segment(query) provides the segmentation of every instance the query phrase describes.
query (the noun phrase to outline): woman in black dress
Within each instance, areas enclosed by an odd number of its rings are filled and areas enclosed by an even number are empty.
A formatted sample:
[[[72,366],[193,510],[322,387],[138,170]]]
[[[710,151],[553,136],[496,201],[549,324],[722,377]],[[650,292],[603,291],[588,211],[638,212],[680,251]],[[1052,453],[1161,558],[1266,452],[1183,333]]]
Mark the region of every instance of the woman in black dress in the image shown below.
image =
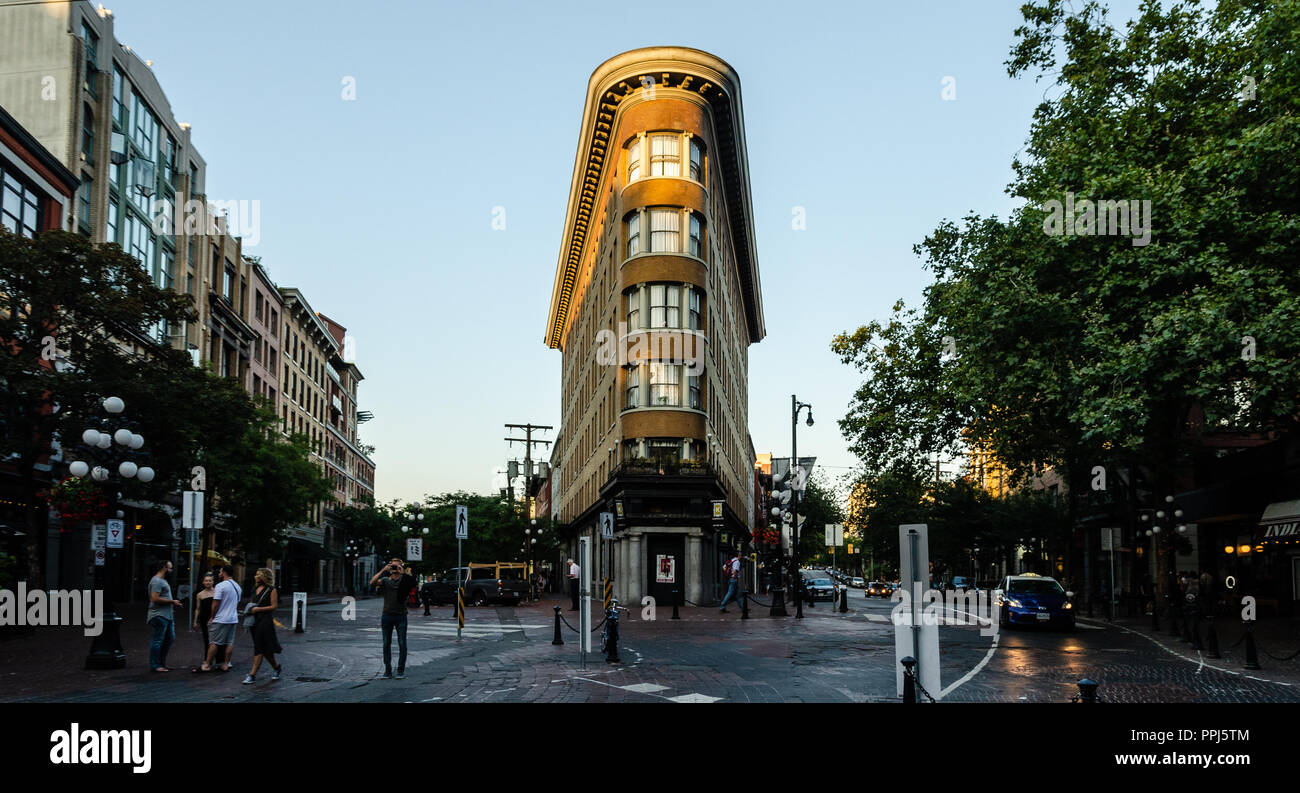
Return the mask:
[[[211,573],[203,575],[202,588],[196,595],[196,609],[193,630],[201,630],[203,641],[203,654],[206,654],[209,643],[209,621],[212,615],[212,611],[214,588],[214,577]]]
[[[275,630],[274,613],[278,606],[278,592],[274,585],[274,573],[270,569],[262,568],[257,571],[255,578],[256,587],[250,603],[254,624],[250,631],[254,645],[254,655],[251,671],[243,681],[244,685],[255,683],[255,678],[264,656],[273,669],[272,680],[279,680],[283,667],[276,662],[275,655],[282,652]]]

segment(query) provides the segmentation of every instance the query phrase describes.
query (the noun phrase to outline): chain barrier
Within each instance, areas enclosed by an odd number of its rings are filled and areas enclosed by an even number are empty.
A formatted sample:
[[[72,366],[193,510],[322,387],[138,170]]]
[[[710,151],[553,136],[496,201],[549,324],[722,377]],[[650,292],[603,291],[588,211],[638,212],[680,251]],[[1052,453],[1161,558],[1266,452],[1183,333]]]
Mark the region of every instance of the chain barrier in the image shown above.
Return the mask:
[[[763,601],[751,594],[747,597],[750,602],[758,604],[759,606],[771,608],[771,604]]]
[[[1290,655],[1282,657],[1276,656],[1263,649],[1261,646],[1258,650],[1273,660],[1282,661],[1290,661],[1300,655],[1300,649]]]
[[[905,669],[904,674],[912,680],[916,689],[922,694],[932,703],[937,703],[937,700],[924,688],[913,670],[909,669]]]
[[[565,618],[561,612],[560,617],[561,621],[572,631],[580,633],[580,629],[576,628],[569,624],[566,618]],[[592,633],[601,628],[608,618],[608,614],[603,620],[592,629]]]

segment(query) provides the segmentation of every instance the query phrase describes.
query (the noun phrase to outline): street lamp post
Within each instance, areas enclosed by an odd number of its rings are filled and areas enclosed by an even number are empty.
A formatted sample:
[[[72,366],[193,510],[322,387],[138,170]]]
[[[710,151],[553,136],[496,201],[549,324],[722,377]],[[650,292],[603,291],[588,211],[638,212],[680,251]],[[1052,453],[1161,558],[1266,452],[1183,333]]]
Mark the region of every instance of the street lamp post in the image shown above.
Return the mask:
[[[146,459],[143,436],[133,431],[129,421],[114,419],[126,409],[123,400],[114,396],[102,400],[103,410],[108,414],[83,432],[76,459],[69,465],[69,473],[79,478],[90,477],[94,482],[104,483],[109,497],[108,512],[116,521],[124,516],[118,507],[120,496],[116,486],[126,480],[135,479],[146,484],[154,479],[155,473],[151,467],[139,465],[137,461]],[[114,593],[120,556],[115,548],[106,548],[107,557],[103,572],[96,570],[96,588],[104,592],[104,610],[101,633],[95,638],[86,661],[86,669],[118,669],[126,667],[126,656],[120,642],[120,616],[116,614]]]
[[[350,560],[349,595],[355,595],[355,591],[357,575],[357,569],[360,553],[360,549],[356,539],[350,537],[346,544],[345,556]]]
[[[802,596],[803,584],[799,564],[799,530],[798,509],[799,491],[792,483],[798,480],[792,480],[791,495],[792,508],[791,513],[793,545],[792,550],[792,575],[791,582],[794,586],[794,594],[796,611],[795,618],[802,618]],[[791,420],[792,430],[792,455],[790,463],[790,475],[793,477],[799,464],[799,458],[797,452],[797,429],[799,412],[804,408],[808,409],[807,426],[813,426],[812,405],[798,401],[793,393],[791,398],[792,406]]]
[[[1144,511],[1140,515],[1142,522],[1150,524],[1150,528],[1145,530],[1145,535],[1153,538],[1153,543],[1157,567],[1162,556],[1165,560],[1166,572],[1165,594],[1168,614],[1174,635],[1181,635],[1176,621],[1181,609],[1175,594],[1177,587],[1177,576],[1174,555],[1174,531],[1181,535],[1186,533],[1187,527],[1181,520],[1184,514],[1182,510],[1173,506],[1175,498],[1171,495],[1165,495],[1164,500],[1166,508]],[[1153,603],[1153,613],[1158,607]]]
[[[536,549],[537,539],[544,534],[544,529],[537,528],[537,518],[532,518],[530,528],[525,528],[525,533],[528,540],[529,566],[529,590],[533,601],[540,600],[537,584],[536,559]]]
[[[401,529],[405,538],[417,538],[422,539],[429,534],[429,527],[418,525],[425,520],[425,515],[418,504],[412,506],[401,515],[408,524],[402,526]]]

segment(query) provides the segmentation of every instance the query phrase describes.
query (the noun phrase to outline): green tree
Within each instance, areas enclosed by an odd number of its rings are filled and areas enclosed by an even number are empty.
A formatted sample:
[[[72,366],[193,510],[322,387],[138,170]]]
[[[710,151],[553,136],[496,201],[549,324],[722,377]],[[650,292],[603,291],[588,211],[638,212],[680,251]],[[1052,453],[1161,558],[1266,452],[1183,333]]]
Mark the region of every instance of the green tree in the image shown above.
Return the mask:
[[[34,467],[49,453],[59,425],[80,425],[104,415],[98,402],[117,378],[146,377],[157,359],[179,356],[153,340],[151,329],[161,322],[175,323],[196,319],[191,298],[158,288],[137,261],[113,245],[96,248],[82,236],[53,230],[28,239],[0,229],[0,343],[0,422],[4,453],[17,455],[30,538],[41,536],[42,517]],[[70,365],[56,367],[52,359],[56,350]],[[147,350],[146,358],[137,357],[132,347]]]

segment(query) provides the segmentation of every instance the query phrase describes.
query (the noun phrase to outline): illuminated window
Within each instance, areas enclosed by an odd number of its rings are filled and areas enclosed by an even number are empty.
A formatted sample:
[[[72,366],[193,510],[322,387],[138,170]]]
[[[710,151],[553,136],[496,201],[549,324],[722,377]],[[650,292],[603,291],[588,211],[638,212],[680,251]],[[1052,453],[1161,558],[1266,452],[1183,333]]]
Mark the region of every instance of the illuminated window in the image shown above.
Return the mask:
[[[651,146],[650,176],[680,176],[680,136],[676,134],[654,134],[650,136]]]

